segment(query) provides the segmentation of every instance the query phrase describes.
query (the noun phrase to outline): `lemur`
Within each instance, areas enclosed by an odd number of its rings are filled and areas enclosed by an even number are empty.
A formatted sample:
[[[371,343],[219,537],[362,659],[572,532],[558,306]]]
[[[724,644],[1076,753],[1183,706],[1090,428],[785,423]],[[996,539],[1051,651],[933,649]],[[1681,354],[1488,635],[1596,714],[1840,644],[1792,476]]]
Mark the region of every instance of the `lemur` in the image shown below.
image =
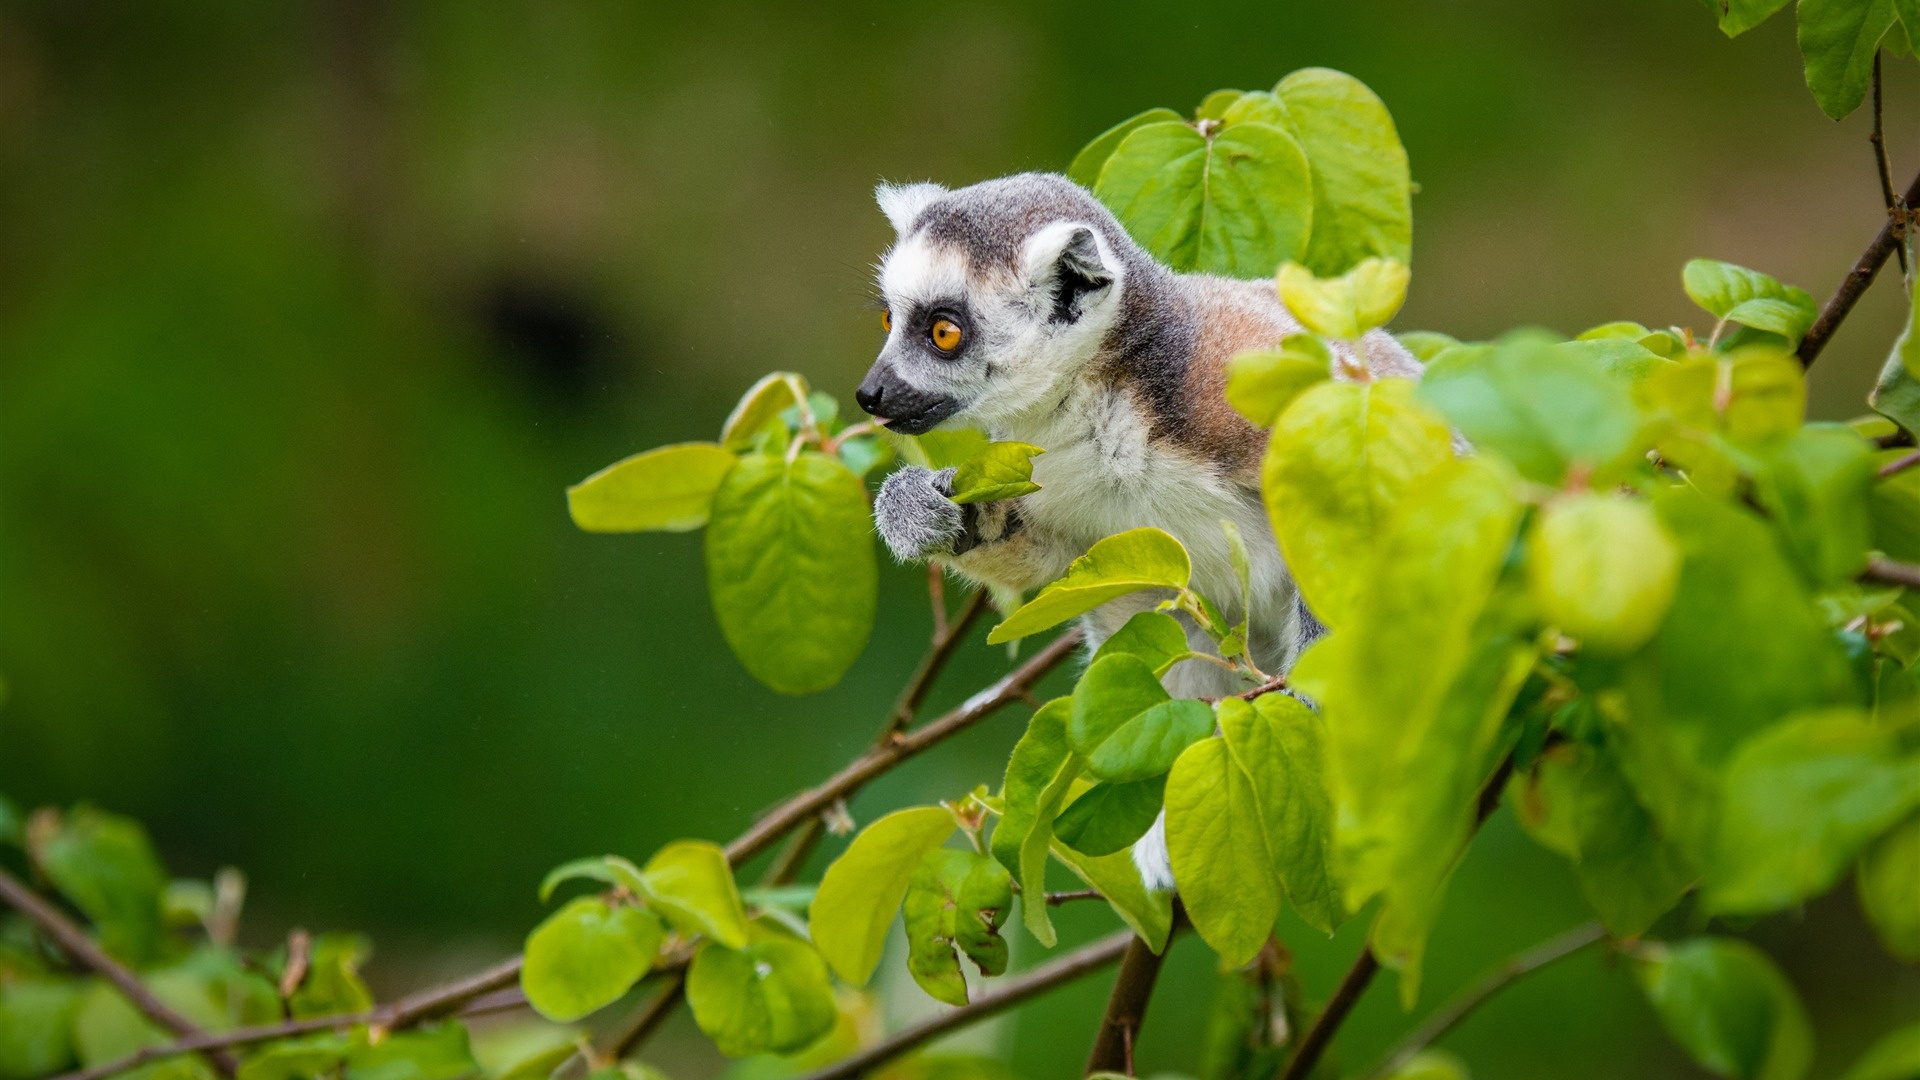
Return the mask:
[[[1251,554],[1250,652],[1262,671],[1283,672],[1320,627],[1297,596],[1268,522],[1259,487],[1268,434],[1236,413],[1224,399],[1226,362],[1241,350],[1273,347],[1303,327],[1282,304],[1273,282],[1174,272],[1155,260],[1090,192],[1063,176],[1029,172],[949,191],[933,183],[879,186],[875,195],[898,237],[877,268],[887,342],[855,394],[859,406],[893,432],[918,436],[944,424],[984,429],[995,439],[1027,442],[1045,449],[1032,463],[1038,491],[1017,498],[962,506],[950,501],[953,471],[906,467],[888,476],[874,503],[878,533],[900,561],[933,561],[979,583],[1025,592],[1057,579],[1093,542],[1142,525],[1158,527],[1178,538],[1192,555],[1193,585],[1237,623],[1242,605],[1222,520],[1236,524]],[[1378,376],[1418,377],[1419,363],[1387,333],[1373,330],[1336,370],[1354,366]],[[1162,681],[1174,696],[1212,696],[1245,688],[1219,665],[1189,659],[1173,667]],[[1109,602],[1082,619],[1090,650],[1164,595],[1142,593]],[[1172,887],[1161,821],[1134,848],[1148,885]],[[1213,651],[1211,640],[1188,620],[1188,636],[1195,651]]]

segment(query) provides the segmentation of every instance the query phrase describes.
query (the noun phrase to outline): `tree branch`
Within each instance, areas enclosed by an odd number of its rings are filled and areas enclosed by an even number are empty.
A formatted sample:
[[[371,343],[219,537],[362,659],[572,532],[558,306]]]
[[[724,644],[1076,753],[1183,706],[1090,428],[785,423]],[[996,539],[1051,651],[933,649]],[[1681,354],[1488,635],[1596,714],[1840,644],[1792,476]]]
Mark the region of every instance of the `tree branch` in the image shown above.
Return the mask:
[[[1860,576],[1863,580],[1914,588],[1920,588],[1920,566],[1895,561],[1878,555],[1869,556],[1867,567]]]
[[[1889,215],[1877,235],[1835,291],[1801,341],[1797,353],[1803,367],[1810,367],[1894,250],[1899,247],[1906,225],[1903,211]],[[1920,203],[1920,174],[1917,174],[1900,200],[1899,207],[1910,207]]]
[[[1876,49],[1871,76],[1872,127],[1869,139],[1873,149],[1876,163],[1876,172],[1882,191],[1885,208],[1891,213],[1896,213],[1902,208],[1896,200],[1883,130],[1882,54]],[[1907,263],[1904,245],[1896,245],[1895,254],[1903,271],[1907,270]]]
[[[23,914],[64,952],[111,983],[144,1015],[177,1036],[191,1038],[205,1034],[192,1022],[158,999],[131,971],[111,957],[62,912],[9,872],[0,868],[0,899]],[[237,1071],[237,1063],[229,1054],[210,1055],[229,1077]]]
[[[1881,466],[1878,471],[1878,477],[1883,478],[1890,477],[1920,463],[1920,450],[1914,450]]]
[[[1145,940],[1135,937],[1128,945],[1086,1067],[1088,1075],[1103,1071],[1133,1075],[1133,1049],[1168,949],[1172,946],[1173,936],[1171,932],[1161,953],[1155,954]],[[1176,898],[1173,919],[1175,933],[1184,919],[1184,910]]]
[[[897,1033],[875,1045],[803,1078],[803,1080],[849,1080],[866,1075],[869,1071],[941,1035],[1013,1007],[1029,999],[1117,961],[1136,938],[1131,930],[1122,930],[1008,980],[968,1004],[943,1013]]]
[[[1508,985],[1533,972],[1605,938],[1605,928],[1596,921],[1578,926],[1507,959],[1432,1013],[1426,1020],[1398,1043],[1368,1075],[1377,1078],[1384,1077],[1405,1066],[1414,1056],[1455,1027],[1482,1004]]]
[[[1281,1080],[1305,1080],[1378,972],[1380,965],[1373,952],[1370,937],[1326,1006],[1306,1033],[1282,1074]],[[1515,765],[1513,753],[1509,751],[1480,790],[1476,802],[1476,818],[1468,836],[1469,841],[1498,806],[1502,794]]]

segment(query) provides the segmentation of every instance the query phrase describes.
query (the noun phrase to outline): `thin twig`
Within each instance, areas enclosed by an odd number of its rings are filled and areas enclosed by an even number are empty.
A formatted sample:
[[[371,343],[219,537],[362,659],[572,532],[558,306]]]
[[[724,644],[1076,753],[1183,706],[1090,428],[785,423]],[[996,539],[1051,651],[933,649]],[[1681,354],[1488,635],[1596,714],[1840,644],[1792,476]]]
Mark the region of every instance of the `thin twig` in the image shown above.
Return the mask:
[[[1137,937],[1130,942],[1124,955],[1086,1066],[1086,1073],[1121,1072],[1131,1076],[1133,1050],[1164,961],[1166,949],[1171,947],[1173,936],[1172,932],[1160,953],[1154,952],[1145,940]],[[1173,922],[1176,931],[1184,920],[1184,911],[1176,898]]]
[[[1920,450],[1914,450],[1881,466],[1878,471],[1878,476],[1882,478],[1890,477],[1920,463]]]
[[[1374,954],[1370,937],[1332,997],[1306,1033],[1282,1074],[1281,1080],[1305,1080],[1378,972],[1380,965]],[[1476,817],[1468,840],[1495,810],[1514,767],[1514,755],[1509,751],[1480,790],[1476,800]]]
[[[1884,204],[1889,214],[1899,214],[1903,208],[1896,199],[1883,131],[1882,86],[1882,55],[1877,49],[1873,61],[1871,84],[1872,110],[1872,128],[1869,138],[1875,155],[1877,176],[1882,190]],[[1896,245],[1895,254],[1903,271],[1908,267],[1904,245]]]
[[[1882,267],[1890,254],[1899,247],[1906,228],[1906,214],[1889,215],[1874,239],[1841,282],[1801,341],[1796,353],[1804,367],[1810,367]],[[1910,207],[1920,203],[1920,174],[1917,174],[1900,200],[1900,206]]]
[[[1899,562],[1877,555],[1869,557],[1867,567],[1860,576],[1864,580],[1913,588],[1920,588],[1920,566]]]
[[[160,1000],[128,969],[106,953],[78,926],[59,910],[11,873],[0,868],[0,899],[23,914],[65,953],[115,986],[142,1014],[183,1039],[204,1035],[200,1028]],[[227,1076],[237,1072],[238,1062],[228,1054],[211,1054]]]
[[[1421,1024],[1399,1042],[1367,1076],[1384,1077],[1402,1068],[1417,1054],[1451,1030],[1487,1000],[1517,980],[1605,938],[1606,928],[1596,921],[1580,925],[1507,959],[1437,1009]]]
[[[803,1078],[803,1080],[848,1080],[859,1077],[934,1038],[1003,1011],[1051,989],[1081,977],[1118,960],[1136,938],[1131,930],[1122,930],[1008,980],[964,1006],[958,1007],[901,1031],[867,1049]]]
[[[1104,898],[1098,890],[1089,888],[1079,890],[1050,892],[1045,895],[1046,903],[1050,906],[1057,906],[1071,902],[1085,900],[1099,900]]]

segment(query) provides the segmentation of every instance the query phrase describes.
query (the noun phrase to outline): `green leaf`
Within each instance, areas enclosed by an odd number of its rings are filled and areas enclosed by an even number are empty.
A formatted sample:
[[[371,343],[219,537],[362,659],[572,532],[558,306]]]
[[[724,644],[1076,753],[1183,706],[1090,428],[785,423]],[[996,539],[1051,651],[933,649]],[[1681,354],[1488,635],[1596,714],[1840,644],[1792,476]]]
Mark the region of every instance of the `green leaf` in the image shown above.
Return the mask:
[[[1094,661],[1109,656],[1125,654],[1137,657],[1158,673],[1190,650],[1185,629],[1173,615],[1155,611],[1144,611],[1133,614],[1122,627],[1100,645],[1094,656]]]
[[[1209,93],[1195,109],[1195,120],[1222,119],[1235,103],[1245,96],[1246,92],[1233,89],[1221,89]],[[1174,119],[1179,119],[1178,114],[1174,114]]]
[[[1718,1076],[1748,1080],[1793,1080],[1804,1075],[1812,1058],[1812,1035],[1805,1011],[1792,987],[1767,956],[1743,941],[1721,938],[1696,938],[1673,945],[1648,945],[1633,964],[1635,977],[1668,1032],[1699,1065]]]
[[[344,1035],[329,1032],[297,1038],[276,1041],[249,1055],[242,1063],[236,1080],[308,1080],[331,1075],[345,1064],[349,1041]]]
[[[346,1055],[346,1080],[456,1080],[476,1074],[479,1067],[473,1058],[466,1029],[458,1022],[448,1021],[438,1025],[374,1037],[362,1029],[353,1036]]]
[[[1895,559],[1910,561],[1920,560],[1920,469],[1908,467],[1874,484],[1869,489],[1868,511],[1872,530],[1871,546]],[[1911,452],[1904,447],[1881,451],[1875,458],[1876,470]]]
[[[1090,856],[1105,856],[1126,850],[1148,831],[1162,808],[1166,776],[1162,774],[1131,782],[1105,782],[1094,785],[1069,803],[1054,823],[1054,832],[1060,842],[1075,850]]]
[[[1818,315],[1818,306],[1805,290],[1784,284],[1771,276],[1726,262],[1694,258],[1683,268],[1683,285],[1689,297],[1702,308],[1719,319],[1735,322],[1786,337],[1790,345],[1796,345]]]
[[[576,897],[541,923],[527,938],[520,985],[530,1004],[547,1019],[564,1023],[580,1019],[618,1000],[652,967],[667,931],[654,914],[628,905],[613,906],[599,897]]]
[[[936,470],[952,467],[956,468],[989,446],[990,438],[985,432],[968,428],[957,428],[949,430],[934,431],[918,436],[901,436],[888,433],[888,437],[901,448],[902,454],[910,463]]]
[[[1103,132],[1077,154],[1067,170],[1068,178],[1091,190],[1096,187],[1102,169],[1114,152],[1128,136],[1141,127],[1161,123],[1184,123],[1184,118],[1172,109],[1155,108],[1132,117]]]
[[[1432,331],[1407,331],[1396,334],[1397,340],[1424,365],[1431,362],[1445,351],[1463,346],[1460,341],[1446,334]]]
[[[1182,122],[1147,123],[1130,131],[1104,163],[1094,191],[1112,209],[1135,239],[1173,269],[1256,279],[1271,274],[1281,262],[1304,254],[1312,221],[1313,197],[1308,161],[1294,137],[1279,128],[1257,123],[1234,124],[1208,137]]]
[[[1654,635],[1671,604],[1679,575],[1679,549],[1646,503],[1622,496],[1589,492],[1566,496],[1548,504],[1529,540],[1528,575],[1534,601],[1549,621],[1599,655],[1619,656],[1631,653]]]
[[[1442,414],[1480,450],[1501,454],[1529,479],[1558,487],[1572,469],[1589,472],[1622,466],[1643,447],[1636,439],[1643,422],[1626,386],[1575,355],[1559,351],[1548,341],[1534,335],[1519,335],[1484,351],[1455,350],[1429,364],[1420,385],[1420,398]]]
[[[1189,746],[1173,767],[1165,790],[1167,843],[1174,877],[1196,931],[1230,966],[1249,962],[1266,942],[1281,908],[1281,891],[1266,840],[1259,798],[1244,771],[1236,764],[1223,738],[1211,737]]]
[[[1800,0],[1797,8],[1799,44],[1804,63],[1806,82],[1821,110],[1834,120],[1841,119],[1861,104],[1870,81],[1874,55],[1887,31],[1894,26],[1896,17],[1892,0]]]
[[[1757,346],[1737,349],[1718,357],[1700,357],[1661,368],[1647,379],[1642,390],[1648,401],[1682,427],[1721,434],[1742,446],[1757,446],[1797,431],[1805,413],[1805,385],[1802,367],[1792,354],[1776,348]],[[1659,446],[1665,454],[1669,445],[1663,441]]]
[[[1862,907],[1887,951],[1905,963],[1920,963],[1920,817],[1914,817],[1893,828],[1872,844],[1860,861],[1857,876],[1857,889]]]
[[[1908,320],[1894,346],[1869,397],[1869,406],[1911,433],[1920,429],[1920,277],[1916,277],[1915,285],[1909,296],[1910,305]]]
[[[1083,763],[1077,755],[1068,754],[1035,801],[1032,825],[1021,839],[1016,874],[1022,896],[1022,921],[1032,935],[1049,949],[1058,942],[1045,899],[1046,887],[1045,871],[1049,854],[1054,848],[1054,824],[1073,789]]]
[[[1382,1080],[1469,1080],[1469,1073],[1465,1065],[1459,1058],[1445,1051],[1429,1049],[1421,1051],[1382,1077]]]
[[[720,441],[727,450],[741,452],[751,449],[757,437],[767,425],[779,419],[782,413],[808,397],[808,387],[804,376],[786,372],[774,372],[762,377],[743,396],[723,424]]]
[[[752,923],[747,948],[736,950],[711,942],[696,953],[687,978],[687,996],[697,1024],[724,1054],[735,1057],[760,1053],[788,1054],[801,1050],[833,1029],[838,1014],[826,963],[812,945],[791,936],[763,920]]]
[[[1151,588],[1181,589],[1187,585],[1192,570],[1188,554],[1178,540],[1161,529],[1137,528],[1100,540],[1072,563],[1065,576],[1043,588],[1035,597],[994,628],[987,638],[988,644],[998,644],[1024,637],[1067,621],[1120,596]]]
[[[1405,263],[1390,259],[1367,258],[1338,277],[1321,279],[1305,266],[1291,261],[1278,268],[1277,283],[1282,302],[1308,330],[1326,337],[1348,340],[1359,339],[1365,332],[1386,324],[1403,304],[1411,274]]]
[[[982,854],[954,849],[937,849],[926,854],[913,877],[905,897],[903,915],[909,946],[908,969],[917,984],[936,1000],[957,1006],[968,1002],[966,982],[955,951],[958,947],[988,976],[1003,974],[1008,964],[1008,945],[998,932],[1012,905],[1012,880],[1007,870]]]
[[[781,455],[748,454],[726,478],[714,499],[712,520],[706,536],[706,557],[712,602],[728,645],[755,678],[781,693],[813,693],[835,685],[863,650],[873,625],[878,581],[866,487],[838,459],[807,451],[790,463]]]
[[[1272,427],[1291,402],[1308,388],[1331,377],[1332,357],[1324,344],[1312,335],[1296,334],[1282,339],[1280,349],[1242,352],[1231,358],[1227,366],[1226,401],[1241,415],[1257,426]]]
[[[1407,156],[1388,109],[1367,86],[1347,74],[1323,68],[1306,68],[1291,73],[1276,86],[1274,94],[1285,107],[1292,122],[1291,131],[1302,147],[1310,164],[1314,205],[1309,243],[1302,261],[1318,275],[1337,275],[1370,256],[1410,262],[1412,222],[1412,186]]]
[[[1034,828],[1040,798],[1071,754],[1067,741],[1066,726],[1072,710],[1071,698],[1061,697],[1048,702],[1035,712],[1029,721],[1027,730],[1013,748],[1001,790],[1002,815],[991,836],[989,850],[997,860],[1012,873],[1019,874],[1021,847]],[[1141,618],[1137,615],[1127,626]]]
[[[315,937],[310,945],[308,974],[290,998],[290,1010],[296,1019],[362,1011],[373,1006],[373,995],[358,973],[371,954],[371,945],[364,936],[350,933],[325,933]]]
[[[7,1080],[28,1080],[65,1071],[75,1060],[70,1029],[81,998],[77,984],[64,980],[26,979],[10,983],[0,993],[0,1078]]]
[[[952,482],[953,492],[950,500],[961,505],[1012,498],[1040,490],[1039,485],[1031,481],[1033,457],[1045,452],[1042,448],[1022,442],[993,442],[958,466]]]
[[[169,880],[144,830],[136,821],[83,805],[59,820],[57,826],[33,837],[36,862],[56,889],[82,911],[93,924],[103,949],[122,961],[138,964],[152,958],[162,941],[162,898]]]
[[[1889,1033],[1874,1044],[1860,1060],[1842,1076],[1842,1080],[1920,1080],[1920,1024],[1912,1024]]]
[[[1873,447],[1844,424],[1807,424],[1774,449],[1757,479],[1756,495],[1788,542],[1788,547],[1816,585],[1831,587],[1854,579],[1864,568],[1873,537],[1870,501],[1877,474]]]
[[[1157,954],[1163,951],[1169,938],[1172,922],[1172,893],[1168,891],[1150,891],[1145,886],[1130,850],[1103,856],[1088,856],[1056,842],[1052,853],[1087,886],[1099,892],[1116,914]]]
[[[1593,746],[1566,743],[1541,755],[1530,775],[1516,779],[1515,813],[1524,827],[1544,845],[1572,859],[1581,890],[1613,937],[1641,936],[1682,897],[1697,876],[1682,852],[1661,834],[1659,827],[1637,800],[1612,758]]]
[[[1407,380],[1387,379],[1366,383],[1320,383],[1301,394],[1275,425],[1263,471],[1263,491],[1280,549],[1309,607],[1324,623],[1337,628],[1349,621],[1365,582],[1375,540],[1396,507],[1433,470],[1453,459],[1451,436],[1445,422],[1414,403],[1415,384]]]
[[[1278,879],[1304,921],[1330,935],[1347,916],[1333,869],[1333,812],[1324,776],[1323,725],[1319,716],[1299,700],[1281,693],[1269,693],[1250,703],[1228,697],[1218,705],[1220,728],[1229,751],[1252,785],[1260,814],[1262,833]]]
[[[1086,670],[1073,694],[1073,712],[1067,728],[1069,746],[1087,761],[1088,772],[1099,779],[1118,782],[1138,781],[1165,773],[1187,745],[1212,733],[1212,712],[1202,701],[1171,701],[1151,668],[1136,656],[1116,655],[1100,659]]]
[[[591,532],[689,531],[706,525],[714,495],[738,460],[732,452],[714,443],[685,443],[662,447],[626,458],[596,473],[567,490],[570,514],[578,527]]]
[[[810,934],[817,947],[840,979],[863,986],[879,964],[887,932],[913,877],[927,853],[939,848],[957,829],[952,813],[942,806],[903,809],[882,817],[864,829],[825,873],[810,912]]]
[[[1703,900],[1716,913],[1759,914],[1789,906],[1825,891],[1871,841],[1920,806],[1920,755],[1903,749],[1896,734],[1854,710],[1828,710],[1797,716],[1767,729],[1740,746],[1728,764],[1714,855],[1707,863]]]
[[[640,873],[639,881],[629,883],[619,864],[626,860],[609,857],[616,879],[638,888],[650,906],[683,934],[703,934],[732,949],[747,943],[747,913],[733,879],[733,869],[720,845],[701,840],[676,840],[655,852]]]
[[[592,880],[607,884],[626,884],[638,877],[636,867],[632,876],[616,873],[614,866],[616,860],[631,868],[631,864],[614,856],[596,856],[571,860],[552,869],[543,879],[539,888],[538,896],[542,903],[549,901],[560,885],[572,880]]]
[[[1708,7],[1717,14],[1719,27],[1730,39],[1760,24],[1787,4],[1791,0],[1704,0]]]

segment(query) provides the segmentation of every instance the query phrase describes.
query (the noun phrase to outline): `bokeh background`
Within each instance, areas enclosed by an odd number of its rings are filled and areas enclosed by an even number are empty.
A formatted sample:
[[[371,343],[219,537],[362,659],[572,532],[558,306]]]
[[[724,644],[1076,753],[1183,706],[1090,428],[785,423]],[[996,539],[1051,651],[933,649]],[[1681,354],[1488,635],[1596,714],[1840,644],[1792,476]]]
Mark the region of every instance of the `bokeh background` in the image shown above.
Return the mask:
[[[377,984],[397,991],[501,957],[540,916],[533,886],[554,862],[604,850],[642,855],[677,835],[721,838],[862,746],[921,649],[929,623],[920,573],[887,571],[879,629],[844,685],[811,699],[782,699],[754,685],[726,651],[705,603],[699,536],[584,536],[566,520],[563,486],[649,445],[712,436],[733,399],[762,371],[794,368],[845,399],[880,342],[868,267],[891,237],[869,194],[876,179],[971,180],[1064,163],[1107,125],[1153,104],[1188,109],[1214,87],[1264,88],[1301,65],[1335,65],[1368,81],[1394,110],[1417,178],[1414,290],[1399,325],[1479,337],[1526,323],[1572,332],[1610,318],[1687,322],[1679,265],[1699,254],[1764,268],[1824,298],[1880,223],[1864,115],[1829,123],[1803,90],[1788,18],[1730,44],[1692,0],[1397,0],[1086,4],[466,3],[16,0],[0,7],[0,677],[0,789],[22,803],[91,801],[144,818],[177,872],[242,865],[253,882],[248,938],[265,945],[291,925],[372,930]],[[1586,954],[1507,993],[1448,1040],[1482,1077],[1690,1076],[1617,966]],[[1501,956],[1585,917],[1570,876],[1501,814],[1459,871],[1432,948],[1426,1008]],[[1920,976],[1882,958],[1843,887],[1807,912],[1752,927],[1803,990],[1821,1032],[1819,1074],[1837,1070],[1886,1027],[1920,1013]],[[987,1033],[1029,1079],[1077,1074],[1105,986],[1095,979]],[[1025,718],[1016,709],[863,794],[856,817],[994,780]],[[1852,416],[1905,311],[1895,287],[1872,292],[1812,374],[1816,413]],[[1211,991],[1212,958],[1193,940],[1179,946],[1142,1043],[1148,1070],[1190,1061]],[[1889,63],[1889,140],[1901,182],[1920,159],[1920,68]],[[1385,987],[1371,996],[1338,1048],[1364,1062],[1408,1023]],[[1308,989],[1324,996],[1358,943],[1358,925],[1331,942],[1291,935]],[[657,1059],[685,1078],[721,1071],[683,1019],[657,1043]],[[1006,655],[976,642],[934,699],[949,704],[1007,667]],[[1080,904],[1067,926],[1086,937],[1110,921]]]

